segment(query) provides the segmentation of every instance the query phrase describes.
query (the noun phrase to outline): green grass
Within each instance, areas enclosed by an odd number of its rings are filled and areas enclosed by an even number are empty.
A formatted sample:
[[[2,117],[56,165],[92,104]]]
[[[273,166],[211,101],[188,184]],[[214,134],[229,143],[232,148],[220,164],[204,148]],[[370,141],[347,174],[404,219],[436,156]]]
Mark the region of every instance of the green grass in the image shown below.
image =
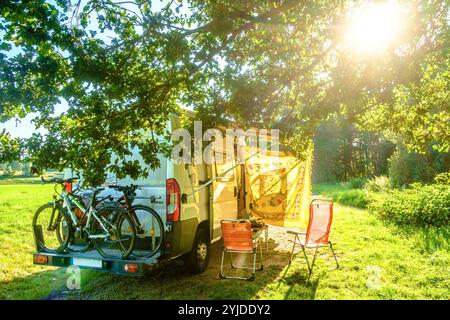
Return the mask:
[[[368,199],[367,194],[364,190],[360,189],[353,188],[348,184],[313,184],[313,192],[320,195],[328,197],[333,198],[334,201],[344,205],[362,209],[366,208],[368,204]]]
[[[0,178],[0,185],[4,185],[21,184],[40,184],[40,178],[38,177],[32,177],[20,175],[10,176],[5,176],[1,175]]]
[[[35,249],[31,226],[34,213],[39,206],[51,200],[53,186],[47,185],[39,185],[27,184],[25,185],[0,185],[0,299],[38,299],[44,297],[53,290],[59,288],[64,284],[65,270],[60,269],[56,271],[55,268],[34,266],[32,263],[32,253]]]
[[[6,175],[0,175],[0,185],[6,185],[27,184],[41,184],[41,177],[38,177],[22,175],[14,174],[16,175],[10,175],[4,176]],[[44,178],[48,178],[56,175],[60,175],[63,173],[54,171],[51,171],[44,174]]]
[[[288,252],[272,251],[265,255],[267,263],[265,269],[257,274],[255,282],[243,282],[218,279],[219,265],[219,247],[216,246],[209,270],[200,275],[193,276],[183,272],[181,263],[173,262],[148,274],[144,279],[128,279],[105,275],[90,281],[83,289],[83,297],[106,299],[332,299],[450,299],[450,284],[448,275],[450,259],[448,251],[443,248],[427,252],[421,249],[422,238],[417,235],[400,234],[396,228],[383,225],[376,217],[364,211],[337,205],[333,224],[332,237],[341,267],[335,271],[333,261],[325,248],[318,260],[312,278],[307,282],[307,270],[300,253],[291,267],[287,268]],[[368,289],[367,284],[371,271],[379,267],[380,275],[379,288]]]
[[[67,298],[102,299],[450,299],[450,256],[448,244],[448,230],[439,229],[420,232],[408,230],[385,224],[366,211],[336,204],[331,236],[341,267],[334,270],[334,262],[326,249],[321,250],[312,277],[308,281],[306,267],[300,253],[288,269],[289,246],[286,235],[283,230],[277,233],[275,228],[271,228],[269,233],[271,240],[269,253],[265,253],[265,269],[258,272],[254,282],[247,282],[217,279],[220,265],[220,243],[213,244],[213,255],[208,270],[201,275],[191,275],[185,272],[181,261],[169,261],[150,271],[141,279],[91,271],[82,271],[81,284],[82,290]],[[0,299],[35,299],[44,298],[52,292],[62,289],[68,276],[63,269],[46,268],[32,265],[33,239],[31,231],[31,219],[37,207],[51,198],[52,186],[30,185],[0,185]],[[367,287],[373,271],[379,268],[379,287]]]

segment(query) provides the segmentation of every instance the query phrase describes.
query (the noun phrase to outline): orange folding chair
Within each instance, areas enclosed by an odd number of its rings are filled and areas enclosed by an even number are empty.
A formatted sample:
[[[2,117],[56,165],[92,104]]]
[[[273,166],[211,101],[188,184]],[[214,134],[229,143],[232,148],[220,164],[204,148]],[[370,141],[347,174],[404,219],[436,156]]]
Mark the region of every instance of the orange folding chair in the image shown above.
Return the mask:
[[[235,279],[253,281],[255,277],[257,248],[260,247],[260,261],[261,265],[259,270],[263,270],[263,257],[261,241],[259,236],[254,237],[253,235],[251,222],[247,220],[221,220],[221,227],[223,243],[220,277],[222,279]],[[249,278],[233,276],[225,276],[223,272],[225,253],[230,253],[231,263],[231,267],[235,269],[252,269],[252,274]],[[252,267],[236,266],[233,263],[233,253],[244,253],[253,255],[253,263]]]
[[[297,231],[289,230],[288,233],[295,236],[294,240],[290,240],[293,244],[289,265],[292,263],[295,254],[294,253],[296,245],[300,246],[305,257],[309,271],[309,275],[311,275],[319,247],[329,247],[334,257],[336,263],[336,267],[339,268],[337,258],[333,249],[331,241],[328,239],[332,222],[333,210],[333,202],[329,199],[315,199],[311,201],[310,208],[309,223],[306,231]],[[306,252],[306,248],[315,248],[313,259],[311,265],[310,264]]]

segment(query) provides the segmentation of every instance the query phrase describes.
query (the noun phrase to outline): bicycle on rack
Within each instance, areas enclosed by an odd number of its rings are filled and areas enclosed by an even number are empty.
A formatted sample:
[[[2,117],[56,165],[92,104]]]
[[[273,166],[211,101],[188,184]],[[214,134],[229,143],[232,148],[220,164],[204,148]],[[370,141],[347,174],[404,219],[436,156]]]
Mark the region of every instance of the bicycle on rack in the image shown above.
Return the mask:
[[[148,206],[140,204],[132,204],[137,197],[136,191],[139,187],[132,184],[128,186],[122,186],[110,185],[108,187],[123,193],[115,202],[115,204],[120,206],[127,210],[127,212],[135,225],[137,238],[135,248],[131,255],[138,257],[150,257],[159,251],[163,242],[164,230],[164,225],[162,220],[158,213],[152,208]]]
[[[96,209],[98,204],[110,198],[106,197],[98,201],[96,196],[106,188],[95,188],[88,206],[84,205],[78,190],[72,190],[72,185],[77,178],[64,179],[54,178],[47,180],[41,177],[42,183],[55,183],[54,201],[41,206],[34,215],[33,222],[33,229],[38,247],[50,253],[62,253],[66,251],[85,252],[92,248],[92,244],[102,257],[117,259],[126,259],[133,251],[136,238],[136,231],[135,226],[126,208],[119,205],[110,203]],[[58,187],[63,187],[59,192]]]

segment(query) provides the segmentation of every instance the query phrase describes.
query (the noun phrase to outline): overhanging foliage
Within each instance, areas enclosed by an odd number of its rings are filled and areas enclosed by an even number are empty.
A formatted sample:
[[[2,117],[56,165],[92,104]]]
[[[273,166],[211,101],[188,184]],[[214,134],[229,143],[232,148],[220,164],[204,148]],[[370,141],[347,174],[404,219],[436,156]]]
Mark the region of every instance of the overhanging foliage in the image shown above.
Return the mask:
[[[357,56],[342,45],[341,38],[349,7],[358,5],[359,1],[256,1],[168,1],[159,6],[143,0],[129,1],[94,0],[71,2],[67,0],[3,1],[0,8],[0,119],[22,118],[32,112],[36,113],[35,123],[49,131],[45,138],[38,135],[21,142],[23,154],[42,167],[75,167],[83,170],[89,184],[100,184],[107,168],[121,175],[128,174],[135,178],[148,173],[149,169],[159,165],[156,155],[166,147],[152,136],[144,135],[142,128],[163,136],[164,124],[170,113],[179,112],[180,106],[191,106],[200,118],[213,127],[225,118],[244,128],[252,126],[280,128],[283,142],[291,145],[300,157],[311,145],[310,140],[316,124],[331,113],[341,113],[351,121],[361,123],[379,131],[402,135],[409,146],[419,148],[433,141],[440,150],[448,150],[448,125],[434,120],[449,117],[448,76],[449,7],[446,1],[423,0],[401,2],[407,8],[410,21],[402,37],[382,54],[375,56]],[[148,168],[126,160],[130,147],[139,146]],[[424,125],[414,126],[414,118],[399,124],[398,120],[411,104],[418,118],[425,119]],[[58,116],[54,114],[54,107],[62,98],[68,102],[69,109]],[[2,157],[12,157],[15,149],[7,147],[10,139],[3,135]],[[438,78],[443,79],[438,92],[429,99],[427,93]],[[119,156],[116,164],[109,166],[112,152]],[[386,119],[386,113],[398,116]]]

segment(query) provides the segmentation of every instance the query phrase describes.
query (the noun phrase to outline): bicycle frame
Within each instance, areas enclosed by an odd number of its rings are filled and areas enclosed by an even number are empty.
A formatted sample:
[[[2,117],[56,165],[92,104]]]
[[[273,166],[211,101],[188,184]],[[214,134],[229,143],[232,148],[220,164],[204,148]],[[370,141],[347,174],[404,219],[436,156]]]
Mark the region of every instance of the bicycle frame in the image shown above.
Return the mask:
[[[97,220],[102,228],[106,233],[106,235],[92,235],[88,234],[89,239],[96,238],[107,238],[110,234],[108,230],[104,225],[101,219],[96,215],[97,211],[93,207],[93,203],[95,200],[95,194],[88,209],[85,209],[83,205],[79,203],[75,197],[71,196],[64,190],[59,194],[63,200],[65,207],[68,209],[69,215],[74,225],[82,227],[79,222],[72,208],[72,203],[85,214],[87,218],[86,225],[86,231],[87,231],[92,222],[92,217]]]

